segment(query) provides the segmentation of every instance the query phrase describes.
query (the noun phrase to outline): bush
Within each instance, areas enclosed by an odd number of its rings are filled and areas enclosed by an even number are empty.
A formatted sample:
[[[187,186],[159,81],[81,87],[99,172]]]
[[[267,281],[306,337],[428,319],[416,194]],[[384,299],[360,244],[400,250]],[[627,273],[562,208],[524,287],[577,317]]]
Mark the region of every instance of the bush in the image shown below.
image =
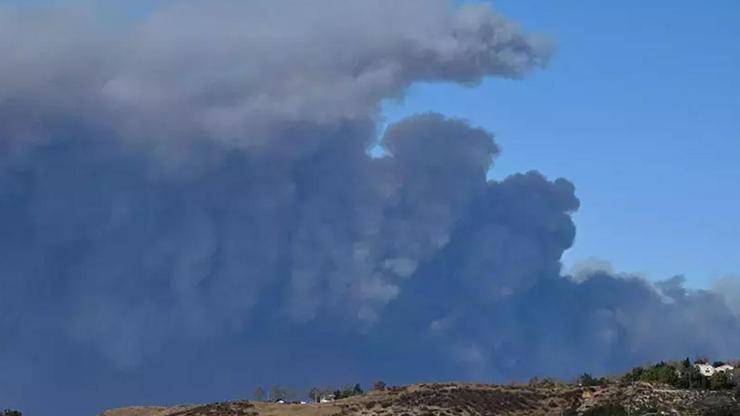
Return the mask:
[[[594,378],[590,373],[585,373],[577,378],[577,384],[584,386],[601,386],[607,384],[607,380],[604,378]]]
[[[7,409],[1,412],[0,411],[0,416],[22,416],[22,414],[20,411]]]
[[[693,367],[688,370],[682,373],[681,381],[678,387],[683,388],[700,389],[702,390],[709,389],[709,379],[701,374],[697,368]]]
[[[710,389],[715,390],[726,390],[734,388],[734,383],[731,375],[725,372],[717,372],[710,377],[709,381],[709,385]]]
[[[385,390],[387,385],[386,384],[384,381],[378,380],[379,381],[375,381],[373,385],[373,390],[377,391],[381,391]]]
[[[678,372],[676,368],[663,362],[661,362],[650,368],[644,371],[640,374],[639,381],[654,382],[677,386],[680,380]]]
[[[348,398],[350,397],[363,394],[364,392],[359,383],[354,385],[354,387],[346,387],[343,389],[334,391],[335,400],[336,399]]]
[[[627,416],[628,414],[626,410],[623,406],[619,405],[607,405],[590,409],[583,413],[582,416]]]
[[[692,366],[690,360],[687,359],[683,361],[669,363],[661,362],[648,368],[636,367],[621,377],[621,382],[627,384],[638,381],[667,384],[677,388],[687,389],[708,390],[727,390],[735,388],[738,394],[740,394],[740,370],[737,369],[733,372],[722,372],[716,373],[711,377],[706,377],[694,366]],[[696,359],[697,363],[707,362],[704,359]]]
[[[627,373],[622,376],[621,381],[624,383],[629,384],[634,382],[639,381],[644,371],[642,367],[635,367]]]

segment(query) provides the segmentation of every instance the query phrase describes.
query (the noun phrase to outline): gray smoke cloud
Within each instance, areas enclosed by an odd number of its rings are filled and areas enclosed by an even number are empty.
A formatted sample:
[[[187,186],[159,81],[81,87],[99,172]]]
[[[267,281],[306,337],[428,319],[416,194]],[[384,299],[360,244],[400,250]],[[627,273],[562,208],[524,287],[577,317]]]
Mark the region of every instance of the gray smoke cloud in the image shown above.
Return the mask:
[[[145,19],[129,23],[111,23],[89,12],[34,12],[0,7],[0,53],[4,58],[1,64],[0,98],[8,105],[33,106],[37,117],[70,113],[143,140],[198,138],[208,137],[242,146],[273,139],[275,129],[287,122],[332,122],[343,119],[364,120],[376,113],[381,99],[399,96],[414,81],[443,81],[475,85],[484,76],[520,77],[533,67],[545,65],[550,54],[550,43],[543,38],[523,33],[516,25],[495,14],[488,6],[475,5],[453,8],[444,0],[362,1],[323,0],[316,3],[297,0],[215,1],[178,1],[157,9]],[[25,116],[17,128],[37,129],[39,125]],[[24,39],[22,48],[14,39]]]
[[[740,317],[740,279],[736,277],[725,277],[716,281],[713,288],[715,292],[722,295],[730,308]]]
[[[418,80],[473,85],[488,76],[520,78],[549,60],[551,45],[481,5],[454,7],[444,0],[314,1],[164,1],[142,19],[111,21],[94,10],[0,7],[0,289],[0,328],[7,337],[0,347],[0,402],[38,412],[58,411],[72,415],[135,402],[210,400],[257,382],[328,383],[323,377],[383,377],[395,383],[470,377],[491,382],[534,375],[568,376],[581,371],[612,372],[646,360],[701,354],[729,358],[740,346],[735,280],[721,283],[724,293],[686,290],[680,277],[657,283],[592,267],[571,276],[561,274],[561,257],[576,238],[571,214],[580,207],[573,184],[564,179],[551,180],[534,171],[491,182],[485,178],[500,150],[489,132],[438,114],[420,114],[390,126],[379,139],[386,155],[375,159],[367,154],[378,135],[379,105],[383,99],[402,97],[406,88]]]

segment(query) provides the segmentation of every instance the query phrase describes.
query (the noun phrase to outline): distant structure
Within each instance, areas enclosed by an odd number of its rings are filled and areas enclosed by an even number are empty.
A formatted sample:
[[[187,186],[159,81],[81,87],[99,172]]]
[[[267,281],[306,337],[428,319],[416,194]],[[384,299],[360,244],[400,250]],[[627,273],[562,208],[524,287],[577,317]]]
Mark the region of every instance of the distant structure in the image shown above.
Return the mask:
[[[704,377],[710,377],[715,374],[721,372],[730,372],[734,370],[733,366],[726,364],[721,365],[717,367],[707,363],[700,364],[695,364],[695,366]]]
[[[715,368],[715,372],[728,372],[734,371],[734,367],[728,364],[724,364]]]
[[[322,395],[319,401],[321,403],[326,403],[331,402],[335,400],[335,395],[333,394],[325,394],[327,395]]]

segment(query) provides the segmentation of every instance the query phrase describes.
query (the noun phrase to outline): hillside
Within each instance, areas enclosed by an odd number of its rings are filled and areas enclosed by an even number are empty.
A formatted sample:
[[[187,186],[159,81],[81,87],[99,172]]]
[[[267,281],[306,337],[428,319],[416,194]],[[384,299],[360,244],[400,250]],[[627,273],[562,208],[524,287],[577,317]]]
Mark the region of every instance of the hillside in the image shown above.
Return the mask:
[[[373,392],[324,404],[281,404],[242,401],[170,408],[128,408],[107,411],[98,416],[355,416],[412,416],[543,415],[585,415],[589,416],[606,415],[650,415],[713,416],[740,416],[740,401],[732,392],[726,391],[681,390],[659,385],[636,383],[627,386],[613,385],[588,387],[557,384],[543,384],[523,386],[507,386],[451,383],[447,384],[422,384]]]

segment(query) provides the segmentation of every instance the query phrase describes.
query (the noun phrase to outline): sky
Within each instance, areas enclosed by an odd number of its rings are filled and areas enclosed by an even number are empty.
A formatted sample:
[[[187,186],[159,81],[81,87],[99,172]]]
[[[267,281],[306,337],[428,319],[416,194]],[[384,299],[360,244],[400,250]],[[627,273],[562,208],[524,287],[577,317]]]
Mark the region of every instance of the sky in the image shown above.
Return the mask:
[[[305,389],[384,380],[390,384],[459,380],[502,382],[547,376],[569,379],[580,373],[614,374],[647,362],[700,356],[728,360],[740,352],[740,281],[737,261],[738,143],[737,27],[738,7],[728,2],[711,4],[621,2],[602,7],[574,2],[505,1],[462,5],[441,0],[252,0],[176,0],[130,3],[57,0],[31,3],[0,2],[0,305],[0,407],[19,408],[26,414],[82,415],[133,404],[171,404],[245,398],[257,385]]]
[[[498,11],[538,31],[553,36],[558,50],[547,69],[528,74],[525,81],[490,79],[475,88],[424,84],[413,87],[403,102],[388,101],[384,110],[389,121],[420,111],[436,111],[462,117],[494,132],[503,151],[492,174],[495,178],[535,168],[550,177],[566,177],[573,181],[582,204],[575,218],[578,230],[574,246],[564,254],[565,267],[592,258],[607,260],[620,270],[643,274],[654,280],[682,274],[693,287],[710,287],[716,279],[740,274],[740,188],[737,184],[740,172],[740,77],[736,76],[740,61],[740,5],[733,1],[696,2],[687,0],[642,2],[631,0],[615,2],[500,0],[492,3]]]

